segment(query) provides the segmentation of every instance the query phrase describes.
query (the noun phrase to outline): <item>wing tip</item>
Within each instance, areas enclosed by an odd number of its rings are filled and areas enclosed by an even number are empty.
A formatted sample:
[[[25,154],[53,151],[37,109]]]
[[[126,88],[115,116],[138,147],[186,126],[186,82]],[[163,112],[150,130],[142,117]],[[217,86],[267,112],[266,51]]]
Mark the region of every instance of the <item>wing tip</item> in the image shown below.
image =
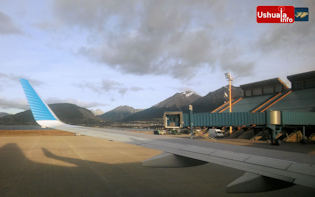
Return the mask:
[[[62,124],[62,123],[50,108],[40,97],[34,89],[27,79],[21,78],[19,79],[24,91],[24,93],[28,101],[30,108],[31,111],[36,122],[43,127],[49,127]]]

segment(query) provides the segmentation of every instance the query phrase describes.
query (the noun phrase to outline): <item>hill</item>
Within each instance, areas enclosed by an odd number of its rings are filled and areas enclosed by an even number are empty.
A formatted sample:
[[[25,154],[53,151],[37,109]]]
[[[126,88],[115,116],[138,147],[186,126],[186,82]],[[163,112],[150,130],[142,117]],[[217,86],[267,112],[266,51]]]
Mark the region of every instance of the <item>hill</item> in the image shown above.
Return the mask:
[[[104,120],[111,121],[121,121],[132,114],[136,113],[137,112],[142,111],[139,109],[135,109],[132,107],[125,105],[117,107],[114,109],[103,114],[98,116],[100,118]]]

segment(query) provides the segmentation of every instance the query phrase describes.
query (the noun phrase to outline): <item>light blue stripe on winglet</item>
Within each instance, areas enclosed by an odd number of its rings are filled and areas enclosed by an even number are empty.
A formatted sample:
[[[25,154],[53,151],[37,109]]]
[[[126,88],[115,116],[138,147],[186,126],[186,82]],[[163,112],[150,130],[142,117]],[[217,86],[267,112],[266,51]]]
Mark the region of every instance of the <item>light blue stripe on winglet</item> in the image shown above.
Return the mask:
[[[29,104],[33,115],[35,120],[37,121],[40,120],[56,120],[56,119],[52,113],[50,111],[47,106],[41,99],[32,87],[28,81],[24,79],[20,79],[20,82],[23,88]]]

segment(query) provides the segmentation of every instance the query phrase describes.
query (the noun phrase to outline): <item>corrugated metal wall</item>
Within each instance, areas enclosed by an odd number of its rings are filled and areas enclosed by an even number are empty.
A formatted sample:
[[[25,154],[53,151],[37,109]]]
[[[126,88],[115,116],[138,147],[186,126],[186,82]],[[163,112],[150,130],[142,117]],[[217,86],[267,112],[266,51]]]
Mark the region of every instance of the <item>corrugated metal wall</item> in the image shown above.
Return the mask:
[[[219,127],[224,126],[235,126],[250,125],[254,124],[259,125],[265,125],[266,123],[266,117],[265,113],[260,113],[240,112],[235,112],[231,113],[194,113],[193,116],[193,120],[194,126],[206,126],[208,127],[215,126]],[[183,117],[184,123],[184,127],[190,126],[189,125],[189,114],[184,113]]]
[[[282,115],[282,124],[285,125],[315,125],[315,113],[313,112],[293,112],[283,111],[281,117]]]
[[[267,112],[260,112],[256,113],[244,112],[235,112],[231,113],[194,113],[192,118],[193,122],[193,126],[201,127],[205,126],[206,127],[210,127],[215,126],[213,127],[232,126],[241,126],[245,125],[247,126],[255,124],[256,125],[266,125],[271,122],[266,120],[269,116],[267,116]],[[292,112],[282,111],[281,114],[281,125],[315,125],[315,112]],[[183,127],[189,127],[190,123],[189,114],[184,112],[183,117],[184,124]]]

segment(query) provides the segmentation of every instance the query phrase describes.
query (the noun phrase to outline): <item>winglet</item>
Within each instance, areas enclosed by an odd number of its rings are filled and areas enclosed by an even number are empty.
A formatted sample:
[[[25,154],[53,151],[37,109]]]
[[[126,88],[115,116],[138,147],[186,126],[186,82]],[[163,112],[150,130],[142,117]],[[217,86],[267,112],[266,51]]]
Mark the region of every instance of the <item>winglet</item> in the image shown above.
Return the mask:
[[[57,117],[49,107],[39,96],[28,81],[29,80],[24,79],[20,79],[20,82],[22,86],[27,99],[34,118],[39,125],[43,127],[50,127],[59,125],[63,124]]]

